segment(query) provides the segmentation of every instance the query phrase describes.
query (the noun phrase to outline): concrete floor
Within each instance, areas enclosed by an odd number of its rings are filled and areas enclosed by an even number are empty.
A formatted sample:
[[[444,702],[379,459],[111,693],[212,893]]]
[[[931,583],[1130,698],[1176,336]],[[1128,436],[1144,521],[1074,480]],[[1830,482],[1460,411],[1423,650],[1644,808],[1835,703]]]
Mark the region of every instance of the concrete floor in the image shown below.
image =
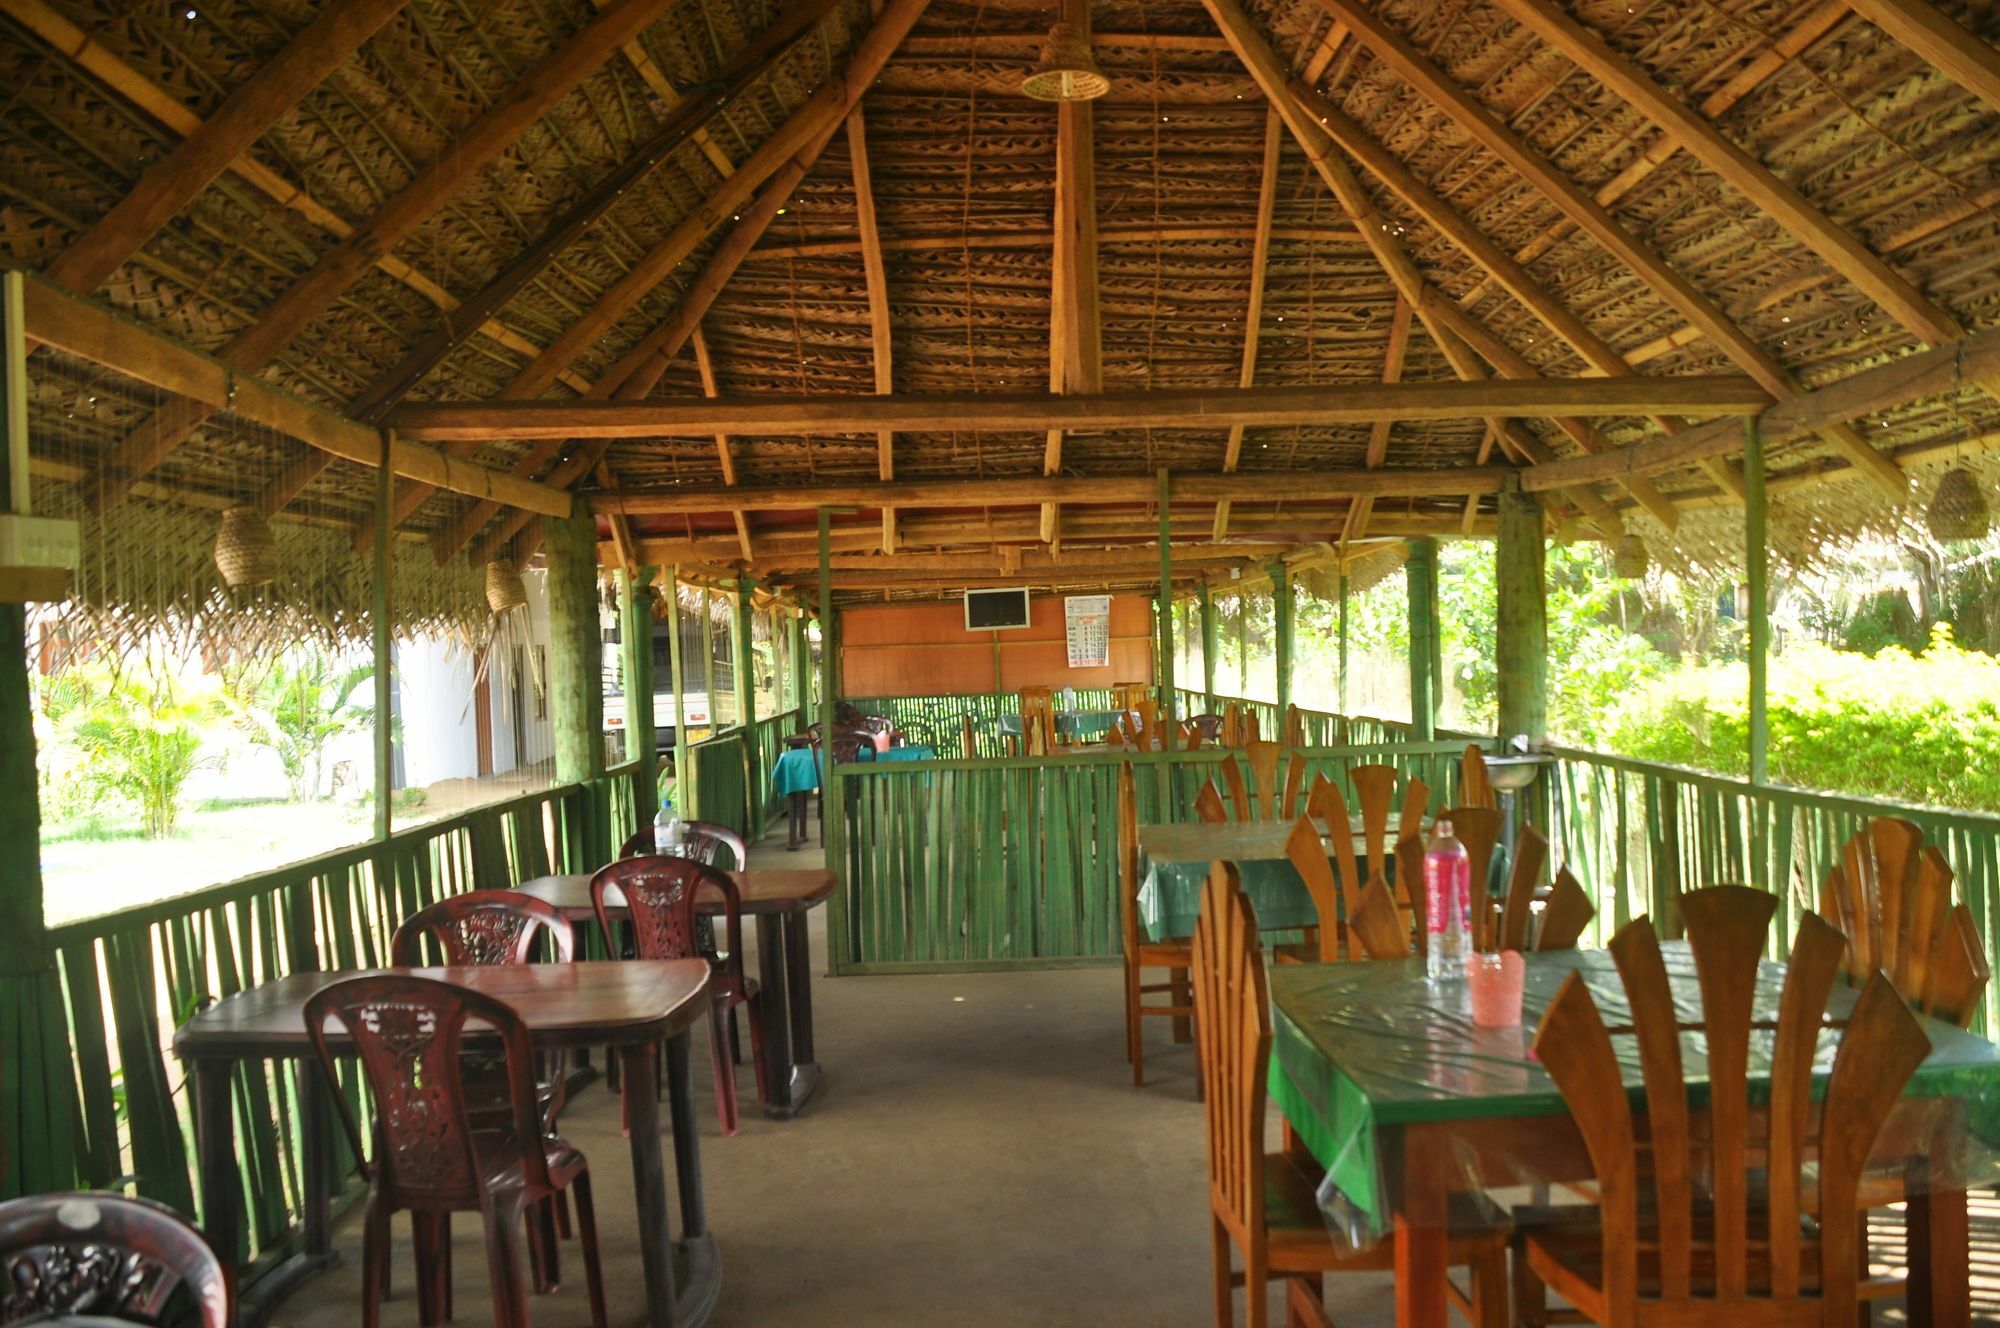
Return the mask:
[[[1170,1044],[1164,1021],[1148,1020],[1150,1085],[1134,1090],[1123,1054],[1117,968],[997,975],[815,980],[821,1094],[801,1120],[771,1123],[756,1113],[752,1070],[738,1069],[745,1124],[738,1138],[722,1139],[716,1128],[704,1030],[695,1032],[694,1070],[708,1211],[723,1257],[724,1287],[713,1323],[847,1325],[1208,1325],[1211,1321],[1201,1106],[1193,1095],[1191,1048]],[[562,1132],[591,1158],[613,1324],[640,1323],[644,1300],[634,1246],[631,1175],[614,1096],[592,1084],[565,1111]],[[283,1305],[272,1322],[297,1328],[352,1328],[360,1309],[358,1224],[349,1220],[338,1233],[343,1262]],[[468,1214],[454,1221],[456,1323],[491,1321],[478,1224]],[[1339,1323],[1364,1328],[1393,1323],[1388,1275],[1330,1278],[1327,1302]],[[535,1323],[550,1328],[589,1324],[580,1263],[566,1243],[563,1288],[534,1302]],[[394,1296],[384,1308],[384,1325],[416,1325],[406,1219],[398,1218]],[[753,865],[804,866],[817,861],[816,848],[788,855],[776,841],[752,851]],[[1982,1254],[1991,1254],[1996,1212],[1974,1218]],[[824,926],[814,926],[816,973],[824,974]]]

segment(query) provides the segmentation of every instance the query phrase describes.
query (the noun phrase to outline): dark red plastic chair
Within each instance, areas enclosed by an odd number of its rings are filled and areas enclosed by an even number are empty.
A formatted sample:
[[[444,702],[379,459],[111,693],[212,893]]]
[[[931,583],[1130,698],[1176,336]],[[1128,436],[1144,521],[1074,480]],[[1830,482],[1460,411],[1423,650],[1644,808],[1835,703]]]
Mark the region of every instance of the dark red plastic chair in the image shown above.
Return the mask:
[[[162,1324],[169,1314],[204,1328],[229,1328],[235,1321],[233,1275],[200,1231],[174,1210],[153,1202],[109,1193],[47,1193],[0,1203],[0,1265],[6,1273],[0,1288],[0,1325],[73,1315],[112,1319],[139,1324]],[[192,1311],[193,1318],[180,1318],[183,1304]]]
[[[698,820],[683,821],[684,835],[682,856],[714,866],[720,865],[717,860],[721,850],[726,849],[733,855],[730,870],[743,870],[747,865],[747,847],[741,835],[726,825]],[[643,827],[624,842],[618,854],[619,858],[655,853],[653,826]]]
[[[640,854],[610,863],[592,877],[590,888],[594,912],[606,936],[614,935],[605,895],[616,888],[628,909],[634,957],[649,959],[707,958],[712,969],[711,1039],[719,1116],[725,1136],[738,1134],[739,1116],[728,1027],[730,1015],[738,1005],[746,1005],[760,1102],[768,1097],[761,996],[757,985],[743,971],[740,896],[734,883],[722,871],[688,858]],[[702,888],[712,888],[722,896],[725,946],[719,955],[705,955],[700,946],[696,907],[697,896]]]
[[[496,1326],[526,1328],[530,1320],[521,1228],[530,1213],[573,1187],[593,1325],[605,1328],[606,1312],[587,1162],[580,1151],[543,1130],[528,1032],[511,1006],[454,984],[409,975],[358,976],[333,983],[308,999],[304,1012],[326,1080],[337,1085],[334,1055],[325,1031],[330,1020],[345,1027],[374,1096],[376,1149],[364,1172],[372,1182],[364,1229],[362,1328],[377,1328],[388,1285],[391,1215],[411,1211],[419,1249],[421,1318],[430,1325],[451,1317],[450,1213],[476,1210],[483,1218]],[[511,1117],[505,1130],[473,1129],[461,1057],[469,1022],[479,1042],[496,1041],[503,1055]],[[366,1156],[360,1129],[344,1094],[331,1092],[358,1156]]]
[[[478,966],[531,963],[536,942],[544,933],[550,938],[556,962],[570,962],[574,949],[574,926],[552,905],[534,896],[507,889],[476,890],[443,899],[407,918],[394,932],[391,948],[393,964],[400,966],[423,966],[429,962],[421,945],[426,936],[434,942],[444,963],[449,965]]]

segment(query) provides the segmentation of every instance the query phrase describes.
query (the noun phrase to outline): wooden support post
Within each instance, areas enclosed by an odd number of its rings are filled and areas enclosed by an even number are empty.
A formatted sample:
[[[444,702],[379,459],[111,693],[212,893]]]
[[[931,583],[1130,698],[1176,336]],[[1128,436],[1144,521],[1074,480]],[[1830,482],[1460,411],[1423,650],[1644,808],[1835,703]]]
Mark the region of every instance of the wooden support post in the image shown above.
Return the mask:
[[[393,501],[395,478],[389,463],[392,433],[382,430],[382,461],[376,472],[376,523],[372,554],[373,576],[371,614],[373,706],[374,814],[375,838],[386,841],[392,832],[393,818],[394,727],[392,708],[393,647],[390,634],[392,557],[389,525],[384,519]]]
[[[1439,691],[1435,665],[1437,632],[1436,540],[1426,537],[1408,541],[1406,562],[1409,635],[1408,658],[1413,736],[1417,741],[1430,741],[1434,738],[1438,707]]]
[[[810,657],[805,630],[805,612],[802,606],[794,606],[790,611],[790,645],[793,665],[790,678],[790,708],[799,711],[798,724],[801,731],[810,720],[807,714],[812,690],[810,682]]]
[[[1544,740],[1547,724],[1547,656],[1544,519],[1541,504],[1531,495],[1511,491],[1500,496],[1496,567],[1497,591],[1496,653],[1498,704],[1498,737],[1504,742],[1524,733],[1533,744]]]
[[[1752,785],[1769,782],[1768,757],[1769,736],[1767,674],[1770,639],[1769,598],[1769,552],[1766,540],[1767,507],[1764,444],[1756,419],[1745,420],[1743,466],[1746,495],[1746,573],[1748,584],[1748,771]]]
[[[652,644],[653,617],[649,595],[649,586],[659,568],[641,566],[636,575],[624,569],[619,570],[621,667],[626,713],[625,727],[628,759],[639,761],[646,777],[639,782],[638,820],[641,825],[650,824],[658,808],[654,663]]]
[[[675,802],[682,818],[691,816],[689,788],[687,704],[685,686],[685,667],[678,565],[670,568],[665,589],[668,605],[669,663],[674,703],[674,752]]]
[[[561,784],[589,782],[603,775],[602,644],[598,618],[596,529],[594,518],[585,514],[563,519],[549,518],[544,525],[551,644],[548,682],[555,754],[555,778]]]
[[[1272,593],[1274,609],[1275,676],[1276,698],[1279,732],[1270,736],[1281,741],[1292,695],[1295,623],[1295,591],[1288,566],[1281,559],[1271,565]]]
[[[743,737],[746,799],[745,840],[760,838],[764,827],[756,734],[754,645],[751,616],[752,580],[747,574],[739,578],[735,607],[734,677],[737,709]]]
[[[1350,713],[1349,706],[1349,636],[1350,614],[1348,575],[1343,564],[1339,577],[1338,632],[1338,708],[1344,725]]]
[[[819,720],[825,763],[822,775],[823,828],[822,843],[825,867],[835,875],[836,887],[829,904],[827,949],[830,970],[837,974],[843,969],[843,958],[850,959],[846,920],[846,901],[842,885],[846,876],[844,806],[844,788],[834,775],[831,757],[836,705],[836,649],[832,593],[829,508],[821,506],[817,513],[819,553],[818,603],[821,637]]]
[[[1200,589],[1200,621],[1203,656],[1205,711],[1211,714],[1217,713],[1216,688],[1216,657],[1218,646],[1217,618],[1211,589],[1205,585]]]
[[[1159,564],[1159,631],[1156,666],[1162,720],[1170,734],[1175,711],[1172,610],[1173,601],[1169,471],[1162,466],[1157,473],[1158,492],[1157,505]]]

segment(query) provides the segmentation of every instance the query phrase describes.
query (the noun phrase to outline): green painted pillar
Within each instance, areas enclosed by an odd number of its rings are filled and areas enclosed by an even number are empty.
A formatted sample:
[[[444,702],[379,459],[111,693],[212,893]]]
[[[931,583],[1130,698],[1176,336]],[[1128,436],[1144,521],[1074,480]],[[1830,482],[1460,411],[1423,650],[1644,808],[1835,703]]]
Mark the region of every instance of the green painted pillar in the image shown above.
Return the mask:
[[[834,776],[831,758],[831,742],[835,727],[837,646],[832,599],[830,533],[830,510],[824,507],[818,508],[818,610],[821,634],[820,693],[817,717],[826,758],[822,799],[824,808],[823,851],[825,867],[835,874],[836,887],[828,906],[828,952],[830,968],[837,974],[857,957],[850,952],[844,885],[848,878],[845,850],[845,790],[840,780]]]
[[[1339,593],[1337,631],[1338,707],[1344,725],[1350,713],[1349,686],[1349,637],[1350,615],[1348,574],[1343,563],[1339,576]]]
[[[394,731],[392,708],[393,647],[390,630],[393,521],[389,519],[397,479],[389,463],[393,433],[385,428],[380,434],[382,450],[376,473],[376,513],[372,543],[371,631],[372,685],[372,738],[375,784],[374,828],[377,840],[386,840],[392,832],[393,812]]]
[[[740,577],[736,594],[735,613],[734,675],[737,707],[743,734],[746,802],[746,838],[761,838],[765,822],[756,735],[755,664],[751,606],[753,581],[746,575]]]
[[[1276,707],[1280,732],[1270,736],[1282,741],[1289,707],[1292,703],[1293,689],[1295,622],[1295,591],[1288,565],[1278,559],[1271,567],[1274,622]]]
[[[1752,784],[1768,783],[1769,727],[1767,685],[1768,658],[1771,634],[1769,612],[1769,552],[1767,542],[1767,509],[1764,443],[1756,416],[1744,420],[1744,472],[1746,527],[1746,576],[1748,584],[1748,774]]]
[[[812,689],[810,682],[810,657],[805,628],[805,612],[802,606],[792,606],[789,628],[793,665],[790,681],[790,707],[798,711],[797,726],[801,731],[810,720],[807,713]]]
[[[1211,589],[1205,583],[1200,590],[1200,628],[1202,641],[1205,707],[1206,713],[1217,714],[1216,687],[1216,657],[1218,646],[1218,630],[1217,617]]]
[[[1157,472],[1158,486],[1157,508],[1159,561],[1158,622],[1159,635],[1157,649],[1156,674],[1159,690],[1160,714],[1163,723],[1170,726],[1176,713],[1175,705],[1172,561],[1172,548],[1169,497],[1170,479],[1168,469],[1162,468]]]
[[[701,635],[703,654],[703,682],[710,725],[709,731],[712,736],[721,729],[719,698],[717,694],[715,668],[714,618],[711,587],[703,585],[701,597]]]
[[[624,569],[619,570],[621,667],[626,713],[626,739],[629,758],[638,761],[645,776],[637,782],[639,824],[650,824],[658,807],[655,698],[652,641],[653,618],[648,587],[660,569],[643,566],[636,576]]]
[[[669,569],[665,592],[668,606],[669,656],[670,681],[674,697],[674,751],[673,766],[675,782],[674,799],[677,811],[684,820],[693,817],[692,775],[689,764],[687,710],[680,587],[677,565]]]
[[[1408,540],[1406,564],[1409,638],[1408,655],[1413,735],[1420,742],[1434,739],[1439,705],[1439,690],[1436,666],[1438,629],[1437,616],[1436,541],[1427,537]]]
[[[597,544],[594,518],[586,512],[565,519],[543,518],[551,644],[548,685],[557,783],[579,783],[595,780],[603,774],[602,646],[597,597]]]
[[[1547,733],[1547,654],[1544,517],[1540,502],[1532,495],[1510,490],[1499,495],[1499,518],[1496,554],[1497,601],[1496,612],[1496,656],[1498,703],[1498,737],[1504,742],[1521,733],[1539,744]]]

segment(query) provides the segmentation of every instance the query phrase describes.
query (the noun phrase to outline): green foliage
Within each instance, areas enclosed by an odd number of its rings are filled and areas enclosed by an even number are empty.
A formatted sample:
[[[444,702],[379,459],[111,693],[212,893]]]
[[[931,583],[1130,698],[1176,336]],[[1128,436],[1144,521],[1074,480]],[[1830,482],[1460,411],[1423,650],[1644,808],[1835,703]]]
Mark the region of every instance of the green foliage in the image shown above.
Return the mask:
[[[1771,662],[1768,689],[1771,772],[1780,783],[1939,805],[2000,811],[2000,659],[1958,647],[1948,626],[1939,623],[1921,654],[1890,645],[1871,656],[1810,643],[1796,645]],[[1642,689],[1621,706],[1603,733],[1605,747],[1636,757],[1741,775],[1748,769],[1747,666],[1731,662],[1689,670]]]
[[[232,711],[252,742],[272,749],[282,761],[293,801],[310,801],[318,796],[327,748],[335,738],[368,726],[373,708],[355,701],[356,692],[373,677],[373,664],[347,666],[315,647],[307,647],[262,669],[244,667],[225,670],[224,691]]]
[[[146,678],[101,667],[68,668],[42,685],[41,710],[50,730],[49,790],[59,811],[80,797],[118,796],[136,804],[149,837],[164,838],[173,833],[187,782],[205,763],[199,751],[219,714],[214,696],[168,677]]]

